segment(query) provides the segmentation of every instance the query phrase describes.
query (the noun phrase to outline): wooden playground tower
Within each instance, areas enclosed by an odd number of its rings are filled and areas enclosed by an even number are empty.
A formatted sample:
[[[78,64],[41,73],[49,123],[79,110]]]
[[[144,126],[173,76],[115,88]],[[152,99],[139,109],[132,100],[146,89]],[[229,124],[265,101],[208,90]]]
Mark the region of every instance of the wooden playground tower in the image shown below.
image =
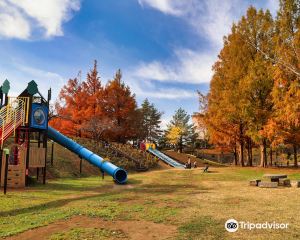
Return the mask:
[[[29,169],[36,169],[38,179],[40,169],[42,169],[43,177],[43,182],[45,185],[46,177],[47,142],[48,140],[47,134],[48,122],[48,113],[51,90],[48,91],[48,96],[47,100],[39,93],[36,82],[32,81],[28,84],[27,88],[17,97],[9,97],[8,94],[10,87],[9,81],[7,79],[0,88],[0,161],[0,186],[4,188],[6,193],[6,188],[21,188],[29,185]]]

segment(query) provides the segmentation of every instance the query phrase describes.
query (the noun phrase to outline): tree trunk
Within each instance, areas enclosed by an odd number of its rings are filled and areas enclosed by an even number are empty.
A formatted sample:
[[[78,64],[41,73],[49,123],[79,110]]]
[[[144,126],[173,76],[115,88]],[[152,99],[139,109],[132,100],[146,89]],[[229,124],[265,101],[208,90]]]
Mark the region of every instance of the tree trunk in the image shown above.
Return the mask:
[[[243,168],[244,164],[244,144],[243,140],[240,140],[239,147],[239,156],[240,164]]]
[[[272,166],[273,162],[273,153],[272,146],[270,146],[270,166]]]
[[[179,142],[179,149],[180,153],[182,153],[183,147],[183,145],[182,140],[183,142],[182,137],[181,135]]]
[[[293,145],[294,157],[294,166],[297,167],[298,167],[297,154],[297,145],[295,144]]]
[[[243,135],[244,137],[243,132],[243,126],[244,125],[240,124],[239,129],[240,130],[239,134],[239,138],[240,142],[239,143],[239,149],[240,147],[239,151],[240,157],[239,155],[240,159],[239,158],[240,162],[240,163],[243,168],[244,164],[244,140]]]
[[[267,140],[263,139],[260,145],[260,166],[263,167],[267,167],[267,158],[266,145],[266,141]]]
[[[238,165],[238,161],[237,148],[235,143],[234,152],[234,163],[236,167]]]
[[[247,164],[248,166],[252,166],[253,165],[252,160],[252,144],[251,139],[248,139],[247,142]]]

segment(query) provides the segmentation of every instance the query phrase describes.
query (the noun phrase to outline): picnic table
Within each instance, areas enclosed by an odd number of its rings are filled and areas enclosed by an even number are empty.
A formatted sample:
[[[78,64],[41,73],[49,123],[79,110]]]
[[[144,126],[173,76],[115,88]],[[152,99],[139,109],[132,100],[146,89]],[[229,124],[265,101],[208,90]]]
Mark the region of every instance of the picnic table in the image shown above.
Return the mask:
[[[273,182],[277,181],[275,182],[279,182],[279,179],[282,178],[287,178],[287,175],[285,174],[264,174],[263,177],[266,178],[271,178],[269,179]]]

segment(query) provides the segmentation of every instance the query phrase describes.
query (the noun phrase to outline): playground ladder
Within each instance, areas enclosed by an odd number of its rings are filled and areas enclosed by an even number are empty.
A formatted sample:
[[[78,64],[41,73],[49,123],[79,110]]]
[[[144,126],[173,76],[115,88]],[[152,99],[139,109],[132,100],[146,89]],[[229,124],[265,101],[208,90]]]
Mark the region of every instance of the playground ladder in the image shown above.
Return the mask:
[[[30,98],[24,97],[10,97],[9,96],[7,105],[1,108],[0,111],[0,133],[1,149],[3,148],[3,144],[6,139],[12,134],[15,134],[16,130],[19,126],[24,125],[29,122],[28,121],[29,99]]]

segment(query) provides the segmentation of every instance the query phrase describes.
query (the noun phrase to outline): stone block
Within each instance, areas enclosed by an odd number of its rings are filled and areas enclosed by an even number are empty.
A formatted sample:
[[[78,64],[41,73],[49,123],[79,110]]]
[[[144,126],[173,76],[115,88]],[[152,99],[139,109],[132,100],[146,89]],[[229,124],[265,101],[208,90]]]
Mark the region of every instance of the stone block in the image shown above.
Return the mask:
[[[281,178],[280,180],[279,178],[279,182],[278,185],[281,186],[290,187],[291,186],[290,179],[285,178]]]
[[[278,186],[278,182],[259,182],[258,186],[262,188],[277,188]]]
[[[252,180],[249,182],[250,186],[258,186],[259,182],[261,182],[261,180],[257,179],[253,179],[255,180]]]

